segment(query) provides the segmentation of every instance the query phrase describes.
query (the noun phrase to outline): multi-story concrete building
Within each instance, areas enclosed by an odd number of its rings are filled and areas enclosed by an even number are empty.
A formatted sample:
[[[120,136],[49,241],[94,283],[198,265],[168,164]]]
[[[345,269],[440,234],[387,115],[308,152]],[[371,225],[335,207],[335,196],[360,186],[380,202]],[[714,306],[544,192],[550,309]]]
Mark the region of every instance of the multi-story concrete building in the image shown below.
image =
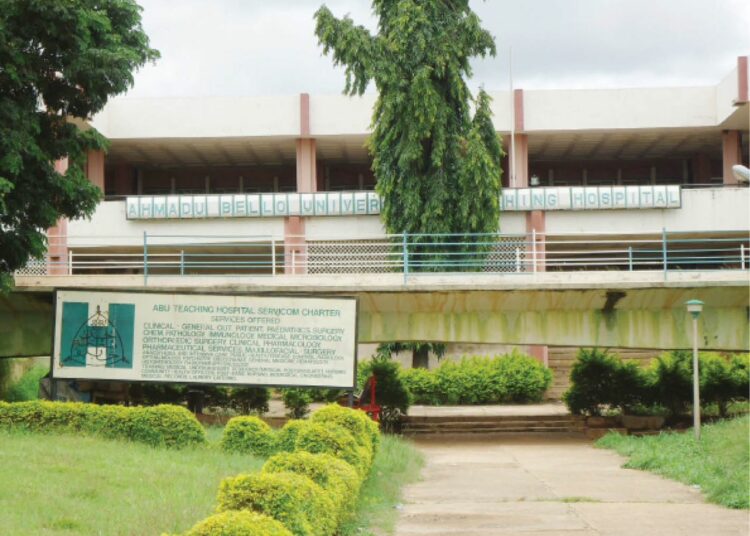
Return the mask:
[[[92,152],[88,160],[88,177],[104,191],[104,200],[90,220],[63,222],[50,231],[49,258],[47,264],[28,267],[26,274],[73,275],[115,274],[252,276],[313,273],[335,275],[409,270],[409,251],[395,252],[393,244],[409,239],[387,237],[378,214],[380,206],[366,145],[375,96],[301,96],[206,98],[115,99],[90,123],[111,141],[108,153]],[[748,60],[747,56],[738,58],[736,67],[714,86],[626,89],[492,91],[494,123],[504,143],[501,236],[493,238],[492,251],[479,270],[502,272],[552,271],[589,269],[632,270],[743,268],[747,267],[750,190],[739,183],[731,168],[748,163],[749,143]],[[419,272],[418,252],[412,251],[411,269]],[[462,268],[458,265],[441,267],[445,273]],[[531,348],[546,360],[545,348]]]

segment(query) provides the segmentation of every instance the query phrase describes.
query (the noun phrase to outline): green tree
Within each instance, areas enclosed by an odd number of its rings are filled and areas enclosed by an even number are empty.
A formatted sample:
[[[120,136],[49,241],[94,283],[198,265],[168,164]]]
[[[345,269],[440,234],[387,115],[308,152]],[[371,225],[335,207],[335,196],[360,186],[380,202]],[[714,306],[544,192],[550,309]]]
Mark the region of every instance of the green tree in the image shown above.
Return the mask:
[[[94,130],[82,126],[84,120],[101,110],[109,98],[125,91],[133,85],[133,70],[159,57],[158,52],[149,47],[149,41],[141,26],[141,8],[132,0],[68,0],[62,1],[0,0],[0,289],[7,289],[12,282],[12,273],[26,264],[30,258],[41,258],[46,250],[45,230],[55,224],[60,217],[77,218],[91,216],[101,195],[100,191],[85,178],[84,167],[87,150],[104,148],[107,142]],[[66,156],[70,159],[67,173],[61,174],[54,170],[55,161]]]
[[[332,53],[334,63],[345,67],[346,81],[345,94],[362,94],[372,81],[379,93],[372,119],[373,132],[368,141],[378,190],[383,202],[382,216],[388,233],[443,234],[496,233],[499,223],[500,162],[502,149],[491,120],[490,98],[482,89],[476,100],[477,110],[472,120],[470,112],[471,95],[464,79],[471,76],[470,58],[495,54],[494,40],[465,0],[373,0],[373,8],[379,22],[376,36],[347,17],[338,20],[325,5],[316,12],[316,35],[326,54]],[[433,247],[420,245],[411,250],[416,270],[443,269],[457,256],[445,254],[457,250],[469,254],[462,259],[474,259],[472,252],[484,252],[486,239],[461,236],[450,240],[471,244]],[[410,241],[420,243],[435,241],[434,237],[415,236]]]
[[[428,368],[429,358],[429,354],[432,353],[436,355],[438,359],[442,358],[446,353],[447,347],[445,343],[429,342],[389,342],[379,344],[376,350],[377,357],[389,359],[395,354],[404,351],[408,351],[412,352],[412,368]]]

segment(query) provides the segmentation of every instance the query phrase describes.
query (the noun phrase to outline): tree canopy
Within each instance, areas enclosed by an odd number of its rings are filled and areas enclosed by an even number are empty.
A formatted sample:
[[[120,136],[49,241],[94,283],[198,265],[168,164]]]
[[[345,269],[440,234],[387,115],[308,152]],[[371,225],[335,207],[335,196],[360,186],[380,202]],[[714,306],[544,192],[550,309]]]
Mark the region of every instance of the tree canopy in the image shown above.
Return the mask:
[[[373,10],[378,19],[378,33],[374,35],[347,17],[337,19],[325,5],[316,12],[316,34],[326,54],[332,54],[334,64],[345,66],[346,82],[344,92],[350,95],[362,94],[373,81],[379,94],[372,117],[373,132],[368,142],[377,189],[383,201],[382,217],[389,233],[492,233],[498,230],[502,147],[491,120],[490,97],[482,89],[478,94],[473,119],[470,112],[472,96],[464,80],[472,75],[470,63],[472,57],[496,54],[494,40],[465,0],[373,0]],[[473,239],[463,238],[464,243]]]
[[[60,217],[77,218],[92,215],[102,193],[85,177],[85,158],[88,150],[105,148],[106,142],[94,129],[87,128],[82,121],[101,110],[109,98],[125,91],[133,85],[133,72],[142,65],[159,57],[158,51],[152,49],[141,25],[141,8],[132,0],[67,0],[63,1],[0,0],[0,289],[9,286],[14,271],[24,266],[31,257],[41,258],[46,250],[46,229],[54,225]],[[54,162],[65,157],[69,158],[69,167],[63,175],[55,171]]]

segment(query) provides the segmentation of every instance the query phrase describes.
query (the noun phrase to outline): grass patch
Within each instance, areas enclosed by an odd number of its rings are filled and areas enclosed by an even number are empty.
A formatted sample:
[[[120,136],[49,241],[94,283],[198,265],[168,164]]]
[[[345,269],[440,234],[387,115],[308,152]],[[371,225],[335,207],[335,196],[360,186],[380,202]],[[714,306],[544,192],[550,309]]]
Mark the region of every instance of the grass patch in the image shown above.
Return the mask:
[[[355,517],[344,525],[340,531],[341,536],[373,534],[373,531],[392,534],[398,515],[396,505],[400,503],[403,486],[417,480],[424,461],[422,456],[410,441],[392,436],[384,435],[374,461],[370,475],[362,487]]]
[[[213,512],[219,482],[223,477],[259,470],[264,461],[247,455],[227,454],[215,448],[199,448],[176,450],[158,449],[134,443],[112,441],[91,437],[0,431],[0,533],[17,536],[34,535],[143,535],[184,531]]]
[[[750,462],[748,454],[750,450],[750,416],[744,416],[701,427],[701,441],[697,443],[691,430],[681,433],[663,433],[657,436],[633,437],[610,433],[597,442],[596,446],[613,449],[630,459],[624,467],[647,470],[691,485],[698,485],[709,501],[731,508],[746,509],[750,507]]]
[[[25,372],[21,378],[7,389],[6,398],[8,402],[17,402],[35,400],[39,399],[39,382],[49,371],[49,366],[45,365],[36,365]]]

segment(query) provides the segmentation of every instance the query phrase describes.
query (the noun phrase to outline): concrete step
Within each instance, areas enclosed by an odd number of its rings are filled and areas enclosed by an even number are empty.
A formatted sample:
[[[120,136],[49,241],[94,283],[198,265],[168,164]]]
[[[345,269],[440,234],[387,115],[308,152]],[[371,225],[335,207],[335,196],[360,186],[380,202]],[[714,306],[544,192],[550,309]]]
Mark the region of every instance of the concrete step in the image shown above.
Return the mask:
[[[550,416],[544,415],[540,416],[528,415],[497,415],[493,416],[481,415],[463,415],[461,416],[409,416],[404,419],[403,423],[414,424],[425,424],[458,423],[464,422],[493,424],[502,423],[566,423],[583,421],[580,417],[569,415]]]
[[[441,436],[469,436],[492,435],[519,435],[530,434],[534,435],[541,434],[547,434],[554,435],[563,434],[584,435],[584,428],[558,427],[546,427],[488,428],[480,429],[468,427],[464,429],[459,428],[451,429],[424,429],[416,430],[409,428],[402,429],[402,434],[408,436],[424,436],[428,435]]]

